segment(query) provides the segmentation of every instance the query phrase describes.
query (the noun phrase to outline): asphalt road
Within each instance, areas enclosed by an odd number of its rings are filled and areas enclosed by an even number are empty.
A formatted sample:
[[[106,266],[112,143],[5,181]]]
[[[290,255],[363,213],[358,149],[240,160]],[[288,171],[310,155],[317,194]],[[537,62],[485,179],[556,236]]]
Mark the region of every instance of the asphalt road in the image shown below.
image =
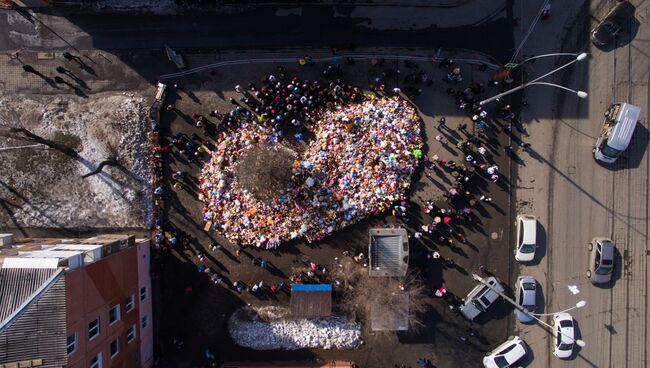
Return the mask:
[[[575,96],[550,89],[529,90],[528,99],[532,103],[524,112],[530,136],[523,139],[532,143],[531,153],[522,155],[523,165],[519,168],[518,209],[539,216],[544,235],[538,263],[521,267],[521,273],[535,276],[542,286],[545,308],[544,313],[551,313],[573,306],[581,299],[587,302],[586,307],[571,312],[577,322],[580,336],[588,345],[575,351],[571,359],[562,362],[551,354],[552,336],[539,326],[517,326],[517,332],[529,343],[535,358],[529,367],[648,367],[648,208],[648,184],[650,169],[648,153],[649,67],[647,44],[650,28],[645,25],[650,6],[640,1],[631,1],[637,5],[636,18],[640,25],[637,31],[621,33],[613,50],[603,51],[595,48],[588,42],[588,34],[576,24],[572,14],[579,14],[584,2],[564,5],[565,17],[557,17],[558,29],[563,29],[562,34],[545,36],[562,38],[563,51],[586,50],[592,54],[589,62],[559,76],[554,82],[564,85],[583,87],[589,94],[588,101],[580,101]],[[597,164],[592,155],[592,149],[601,129],[604,112],[612,102],[628,102],[642,107],[642,115],[629,149],[615,165],[608,167]],[[587,263],[587,244],[594,236],[606,236],[614,240],[619,251],[614,283],[606,287],[594,287],[586,277]],[[589,30],[607,11],[614,1],[602,1],[589,4],[591,19],[585,19]],[[547,119],[535,119],[538,114],[543,114],[550,109],[554,117]],[[548,52],[548,48],[530,47],[530,54]],[[552,64],[534,66],[539,70]],[[552,101],[551,107],[541,101]]]
[[[162,48],[165,43],[177,48],[228,49],[257,49],[338,47],[349,49],[357,46],[372,47],[429,47],[434,49],[439,46],[471,49],[481,51],[499,58],[507,56],[508,48],[512,46],[512,28],[514,20],[511,15],[512,0],[494,2],[459,1],[460,6],[447,8],[416,6],[393,7],[387,6],[363,6],[297,5],[293,7],[260,6],[222,7],[220,13],[203,13],[188,15],[96,14],[59,14],[56,9],[34,14],[30,17],[14,11],[0,11],[0,28],[8,30],[0,35],[0,50],[13,50],[25,47],[36,50],[64,49],[68,48],[113,50],[118,49],[143,49]]]

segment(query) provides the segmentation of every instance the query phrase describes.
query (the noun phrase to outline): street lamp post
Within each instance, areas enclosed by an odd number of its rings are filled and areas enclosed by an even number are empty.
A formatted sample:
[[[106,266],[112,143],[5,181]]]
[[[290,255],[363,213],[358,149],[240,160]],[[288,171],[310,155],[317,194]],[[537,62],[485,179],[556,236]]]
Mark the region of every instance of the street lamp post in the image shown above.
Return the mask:
[[[479,102],[479,105],[483,105],[487,103],[497,99],[525,88],[531,85],[538,84],[544,84],[538,81],[542,79],[577,62],[585,59],[589,55],[586,53],[581,53],[573,60],[543,75],[529,82],[524,83],[519,86]],[[584,96],[586,97],[586,93],[581,91],[574,91],[579,97]],[[571,89],[565,88],[569,91]]]
[[[516,308],[528,314],[541,324],[553,331],[553,327],[536,316],[544,316],[553,315],[571,310],[576,308],[580,308],[586,306],[586,301],[580,301],[574,306],[565,310],[564,311],[546,314],[535,314],[531,313],[525,308],[516,303],[515,301],[495,288],[487,282],[481,277],[473,273],[472,272],[472,277],[499,295],[511,304]],[[569,336],[565,336],[575,341],[578,346],[583,347],[587,344],[582,340],[573,338]]]
[[[562,56],[572,56],[576,57],[580,55],[579,53],[551,53],[549,54],[545,54],[533,56],[526,59],[518,63],[508,63],[505,67],[511,70],[516,68],[530,61],[538,59],[547,57]]]
[[[587,92],[576,90],[571,89],[564,86],[546,82],[532,82],[534,83],[529,83],[529,85],[546,85],[562,89],[571,92],[575,93],[578,97],[584,99],[588,97],[588,96]]]
[[[572,310],[577,308],[581,308],[585,306],[586,305],[586,301],[582,300],[578,302],[577,301],[576,305],[561,311],[553,313],[548,313],[542,314],[527,312],[529,315],[534,316],[547,316],[554,315],[560,313],[564,313]]]

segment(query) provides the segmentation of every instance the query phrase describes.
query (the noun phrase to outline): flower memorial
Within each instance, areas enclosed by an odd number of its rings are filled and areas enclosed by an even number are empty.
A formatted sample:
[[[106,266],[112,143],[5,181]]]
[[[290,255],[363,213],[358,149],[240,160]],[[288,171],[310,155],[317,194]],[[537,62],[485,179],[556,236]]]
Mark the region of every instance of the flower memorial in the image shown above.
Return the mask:
[[[239,119],[237,126],[219,133],[217,148],[211,153],[211,159],[203,168],[200,183],[200,188],[205,204],[203,220],[211,223],[211,227],[236,244],[272,248],[289,239],[303,238],[310,242],[319,240],[337,230],[387,210],[392,203],[403,198],[410,185],[411,177],[421,156],[420,119],[414,107],[407,101],[398,97],[377,97],[361,97],[357,102],[334,104],[314,109],[303,133],[296,134],[296,140],[291,143],[277,127],[266,123],[260,118]],[[269,168],[252,162],[261,155],[271,156],[274,168]],[[257,186],[243,185],[245,176],[260,176]],[[286,169],[274,167],[277,162],[285,162]],[[266,182],[272,188],[266,192],[261,188]]]

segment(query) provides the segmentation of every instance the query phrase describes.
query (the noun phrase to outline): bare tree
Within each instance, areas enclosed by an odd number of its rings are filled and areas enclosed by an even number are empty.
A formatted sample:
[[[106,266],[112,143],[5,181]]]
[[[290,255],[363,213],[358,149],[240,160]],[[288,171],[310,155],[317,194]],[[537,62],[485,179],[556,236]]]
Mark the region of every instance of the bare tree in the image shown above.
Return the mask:
[[[426,295],[426,287],[417,274],[410,272],[403,278],[383,277],[370,277],[367,268],[355,263],[349,258],[342,259],[339,265],[333,265],[331,277],[340,281],[343,289],[341,307],[348,312],[356,314],[366,320],[370,320],[371,310],[374,306],[381,306],[393,312],[401,313],[404,306],[400,304],[406,300],[408,304],[408,313],[409,330],[415,331],[424,327],[424,314],[427,310]]]

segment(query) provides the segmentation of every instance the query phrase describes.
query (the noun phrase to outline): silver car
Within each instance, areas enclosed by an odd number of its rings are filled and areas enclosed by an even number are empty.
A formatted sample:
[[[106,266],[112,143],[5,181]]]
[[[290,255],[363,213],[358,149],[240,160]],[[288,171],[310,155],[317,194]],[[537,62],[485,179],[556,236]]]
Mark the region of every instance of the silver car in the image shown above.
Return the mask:
[[[595,284],[601,284],[608,283],[611,281],[614,268],[616,250],[613,241],[610,239],[602,237],[596,237],[588,244],[589,256],[589,268],[587,271],[587,277]]]
[[[515,300],[518,305],[533,313],[537,312],[537,281],[531,276],[521,276],[517,278],[515,290]],[[533,316],[517,308],[516,307],[515,312],[517,318],[520,322],[527,323],[534,320]]]

